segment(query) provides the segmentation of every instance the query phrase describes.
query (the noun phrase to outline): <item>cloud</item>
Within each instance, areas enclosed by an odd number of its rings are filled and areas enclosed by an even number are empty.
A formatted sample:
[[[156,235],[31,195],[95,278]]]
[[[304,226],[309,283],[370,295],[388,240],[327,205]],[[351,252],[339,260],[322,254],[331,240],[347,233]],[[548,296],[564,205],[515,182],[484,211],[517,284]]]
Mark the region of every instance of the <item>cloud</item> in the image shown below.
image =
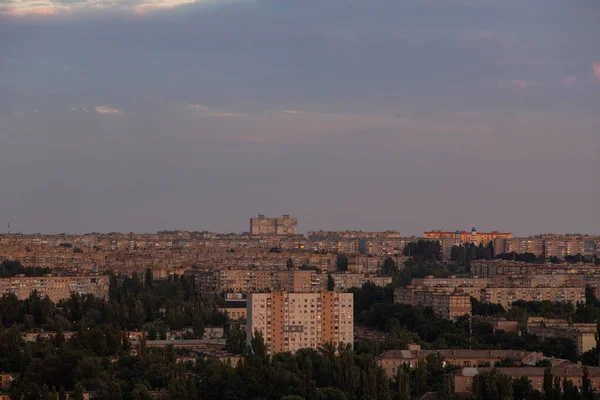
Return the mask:
[[[131,12],[134,14],[144,14],[150,11],[169,9],[192,4],[200,4],[204,7],[208,7],[242,0],[232,0],[228,1],[220,0],[40,0],[40,2],[33,2],[21,0],[0,0],[0,15],[19,16],[19,17],[33,15],[55,15],[77,11],[100,10],[112,10]]]
[[[562,83],[567,86],[572,86],[576,84],[577,78],[576,76],[568,76],[564,78],[563,77]]]
[[[244,113],[230,112],[222,111],[205,106],[198,104],[192,104],[185,107],[186,109],[200,112],[204,115],[208,116],[225,117],[235,118],[240,117],[246,117],[249,115]]]
[[[499,86],[503,88],[522,89],[526,89],[526,88],[538,86],[538,83],[532,81],[514,80],[510,80],[506,81],[500,81],[498,82]]]
[[[600,80],[600,61],[593,63],[594,74],[596,78]]]
[[[96,106],[95,109],[97,113],[102,114],[112,114],[119,115],[123,114],[122,110],[118,109],[119,108],[114,108],[106,106]]]

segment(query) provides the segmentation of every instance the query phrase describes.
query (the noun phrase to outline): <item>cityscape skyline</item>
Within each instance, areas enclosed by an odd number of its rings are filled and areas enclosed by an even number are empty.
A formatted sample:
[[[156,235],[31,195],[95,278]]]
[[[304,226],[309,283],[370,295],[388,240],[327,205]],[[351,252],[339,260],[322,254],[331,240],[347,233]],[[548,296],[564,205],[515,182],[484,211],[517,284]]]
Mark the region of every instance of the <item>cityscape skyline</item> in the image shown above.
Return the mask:
[[[296,400],[600,400],[600,112],[600,0],[0,0],[0,400],[194,400],[235,399]]]
[[[63,234],[68,235],[105,234],[113,233],[124,234],[152,234],[162,232],[173,232],[177,231],[186,232],[209,232],[219,234],[251,234],[250,230],[245,223],[246,228],[238,230],[188,229],[177,228],[163,229],[159,229],[148,231],[122,230],[106,230],[70,231],[22,231],[12,225],[9,227],[5,226],[4,230],[0,230],[0,235],[12,234],[33,235],[59,235]],[[478,225],[473,225],[462,227],[448,228],[436,226],[430,229],[425,229],[413,233],[399,229],[396,227],[390,227],[382,229],[363,229],[360,227],[351,227],[343,229],[327,229],[320,227],[312,228],[308,229],[304,228],[298,230],[295,234],[305,236],[312,232],[317,232],[321,231],[326,232],[378,232],[395,231],[399,233],[401,237],[426,237],[428,232],[432,232],[436,231],[453,233],[459,231],[464,234],[469,232]],[[539,235],[573,235],[596,236],[600,236],[600,231],[594,232],[579,232],[573,231],[569,232],[557,231],[540,231],[520,234],[515,232],[510,229],[504,230],[492,228],[488,229],[476,229],[480,232],[502,232],[506,231],[511,233],[512,237],[519,238],[533,237]]]

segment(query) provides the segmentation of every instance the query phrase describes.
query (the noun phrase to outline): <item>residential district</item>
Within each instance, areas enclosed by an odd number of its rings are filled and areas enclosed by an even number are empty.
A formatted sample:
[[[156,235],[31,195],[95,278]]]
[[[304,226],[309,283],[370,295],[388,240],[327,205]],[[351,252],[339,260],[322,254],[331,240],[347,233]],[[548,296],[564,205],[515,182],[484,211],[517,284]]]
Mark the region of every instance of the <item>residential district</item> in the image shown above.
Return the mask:
[[[249,232],[238,234],[203,232],[165,231],[152,234],[117,233],[61,234],[0,234],[0,399],[219,399],[223,398],[308,399],[456,399],[594,399],[600,389],[600,300],[600,236],[577,234],[542,234],[530,237],[514,237],[508,232],[468,230],[431,230],[418,237],[404,237],[397,231],[312,231],[305,235],[297,234],[298,219],[289,215],[273,218],[260,215],[250,219]]]

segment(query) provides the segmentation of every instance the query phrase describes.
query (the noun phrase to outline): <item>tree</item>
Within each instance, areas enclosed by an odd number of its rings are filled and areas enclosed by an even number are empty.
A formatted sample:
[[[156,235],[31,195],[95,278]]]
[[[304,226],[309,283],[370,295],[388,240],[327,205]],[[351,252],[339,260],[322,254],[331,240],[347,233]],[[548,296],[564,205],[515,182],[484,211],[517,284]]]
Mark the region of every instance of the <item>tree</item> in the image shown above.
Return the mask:
[[[563,382],[563,394],[562,399],[565,400],[579,400],[580,396],[579,390],[577,388],[573,383],[570,379],[569,381],[566,377],[564,377]]]
[[[253,336],[251,340],[251,354],[258,360],[263,362],[267,362],[268,360],[267,347],[265,343],[261,331],[255,330]]]
[[[382,268],[382,274],[386,276],[393,276],[397,271],[397,266],[393,259],[390,257],[386,257],[383,263]]]
[[[345,272],[348,270],[348,266],[349,264],[347,256],[342,252],[339,252],[336,258],[336,267],[337,271],[341,272]]]
[[[227,332],[227,338],[225,347],[228,352],[235,354],[241,354],[244,350],[246,346],[246,335],[244,331],[243,331],[238,324],[231,324]]]
[[[290,257],[286,262],[286,266],[288,270],[293,270],[294,268],[294,264],[292,259]]]
[[[513,397],[511,378],[494,370],[490,372],[485,372],[475,375],[473,379],[473,391],[475,399],[480,400],[505,400],[512,399]]]
[[[84,400],[84,391],[85,391],[81,383],[77,382],[74,387],[73,392],[71,399],[76,400]]]
[[[335,282],[331,274],[328,274],[327,277],[327,291],[334,291],[335,289]]]
[[[560,377],[556,376],[555,378],[554,376],[554,383],[552,391],[552,398],[555,400],[561,400],[561,382]]]
[[[593,400],[594,398],[594,390],[589,375],[589,371],[587,367],[583,367],[583,374],[581,388],[581,394],[583,399],[588,400]]]
[[[149,268],[148,268],[145,273],[145,287],[147,288],[151,288],[153,284],[153,277],[152,270]]]
[[[67,399],[65,390],[64,386],[61,385],[59,389],[58,400],[65,400]]]
[[[513,380],[513,395],[515,400],[526,400],[533,391],[533,387],[531,381],[525,376]]]
[[[553,378],[552,371],[550,366],[549,366],[544,370],[543,383],[543,389],[546,400],[553,400]]]
[[[49,388],[45,383],[42,387],[40,394],[40,396],[41,400],[50,400],[50,390]]]
[[[454,398],[455,391],[455,387],[454,374],[450,373],[448,373],[444,375],[444,384],[442,398],[444,400],[450,400]]]
[[[421,262],[432,262],[441,260],[441,245],[439,241],[433,240],[424,240],[422,239],[416,242],[411,242],[406,245],[403,251],[403,254],[408,257],[412,257],[414,261]]]
[[[403,368],[399,367],[397,372],[396,379],[399,394],[398,399],[401,400],[410,400],[410,379],[408,371]]]
[[[426,392],[427,378],[427,367],[425,362],[420,361],[417,365],[415,372],[415,386],[414,395],[418,396]]]

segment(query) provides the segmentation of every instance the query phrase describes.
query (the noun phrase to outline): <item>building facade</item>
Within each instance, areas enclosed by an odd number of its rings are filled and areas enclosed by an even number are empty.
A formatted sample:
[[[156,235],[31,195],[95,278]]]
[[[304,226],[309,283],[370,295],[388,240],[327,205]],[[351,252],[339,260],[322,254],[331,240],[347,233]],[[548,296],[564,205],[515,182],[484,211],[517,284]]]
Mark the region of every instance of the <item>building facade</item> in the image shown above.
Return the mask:
[[[466,293],[457,291],[450,292],[436,290],[431,288],[427,289],[423,288],[405,287],[407,288],[396,288],[394,295],[395,303],[411,305],[414,307],[430,307],[436,315],[447,319],[454,320],[465,315],[471,315],[471,304],[470,295]]]
[[[253,293],[248,295],[247,312],[247,340],[249,345],[256,330],[261,333],[268,347],[270,353],[287,352],[294,352],[302,348],[316,348],[327,343],[339,343],[352,344],[354,339],[353,326],[353,294],[332,292],[308,293],[269,292],[271,293]]]
[[[251,235],[261,236],[262,235],[293,235],[297,234],[297,218],[286,215],[276,218],[268,218],[261,214],[260,214],[255,218],[250,218],[250,231]]]
[[[97,275],[93,276],[55,276],[33,277],[17,276],[9,278],[0,279],[0,296],[11,293],[16,295],[19,300],[27,299],[32,292],[36,291],[43,299],[46,295],[54,302],[69,298],[73,294],[81,294],[79,295],[91,294],[100,298],[106,298],[108,295],[109,277],[105,275]]]

